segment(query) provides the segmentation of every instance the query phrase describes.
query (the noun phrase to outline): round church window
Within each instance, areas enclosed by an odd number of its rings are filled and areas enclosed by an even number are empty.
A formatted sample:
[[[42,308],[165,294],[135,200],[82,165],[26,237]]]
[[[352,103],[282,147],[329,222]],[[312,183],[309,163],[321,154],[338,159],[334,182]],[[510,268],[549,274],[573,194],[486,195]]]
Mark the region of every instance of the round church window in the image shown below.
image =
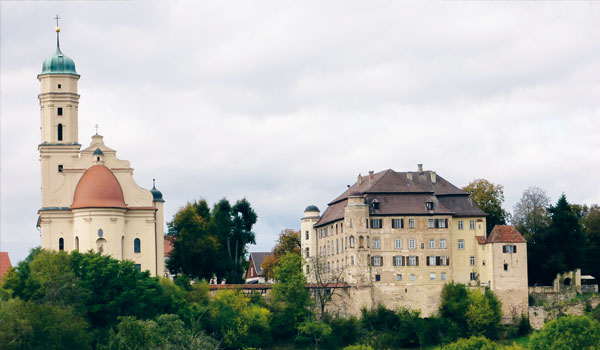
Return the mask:
[[[98,235],[99,237],[103,237],[103,230],[101,229],[98,230]]]

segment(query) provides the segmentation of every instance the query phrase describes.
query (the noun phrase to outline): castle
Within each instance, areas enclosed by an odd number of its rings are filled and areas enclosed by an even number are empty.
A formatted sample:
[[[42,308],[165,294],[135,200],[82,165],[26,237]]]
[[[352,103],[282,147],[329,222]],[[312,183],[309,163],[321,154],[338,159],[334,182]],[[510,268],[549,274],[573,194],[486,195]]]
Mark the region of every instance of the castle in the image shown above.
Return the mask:
[[[78,138],[78,105],[79,97],[77,87],[80,76],[76,71],[74,61],[62,53],[59,43],[60,28],[56,27],[57,41],[56,52],[43,62],[42,72],[37,76],[42,86],[39,98],[41,110],[41,142],[39,146],[41,169],[41,203],[37,225],[41,232],[41,248],[63,251],[96,251],[120,259],[132,260],[139,270],[148,270],[153,275],[164,275],[164,235],[163,200],[161,192],[154,187],[149,191],[138,186],[133,177],[133,170],[128,161],[118,159],[115,151],[104,144],[102,135],[96,134],[92,136],[90,145],[82,150]]]
[[[433,171],[424,171],[421,164],[416,172],[397,172],[390,169],[363,177],[359,175],[357,181],[338,197],[331,201],[323,214],[313,205],[307,207],[301,220],[301,236],[302,253],[305,260],[304,271],[309,283],[321,280],[338,283],[343,282],[348,285],[347,294],[340,298],[332,311],[358,315],[362,307],[371,308],[380,303],[389,308],[402,307],[421,310],[423,316],[433,315],[438,309],[444,284],[450,282],[462,283],[474,288],[490,288],[501,301],[505,320],[527,312],[528,302],[526,240],[511,226],[497,226],[486,236],[486,214],[473,202],[467,193],[456,187]]]

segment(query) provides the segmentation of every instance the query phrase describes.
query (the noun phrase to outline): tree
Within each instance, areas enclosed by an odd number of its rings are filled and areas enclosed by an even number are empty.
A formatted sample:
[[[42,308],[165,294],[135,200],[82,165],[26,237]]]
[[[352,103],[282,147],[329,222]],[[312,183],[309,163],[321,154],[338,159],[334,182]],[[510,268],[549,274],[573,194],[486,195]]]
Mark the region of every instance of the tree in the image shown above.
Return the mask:
[[[289,336],[293,334],[298,324],[305,320],[309,312],[308,308],[311,303],[309,292],[306,288],[306,278],[302,271],[302,258],[297,254],[290,253],[282,257],[279,264],[275,269],[275,283],[272,290],[272,307],[274,310],[274,314],[272,326],[273,331],[276,335]]]
[[[502,314],[500,301],[496,297],[490,290],[486,290],[483,294],[476,290],[469,291],[469,305],[466,314],[468,330],[470,335],[485,336],[492,339],[496,339],[498,335],[498,330],[500,325]]]
[[[548,209],[551,219],[551,223],[542,235],[539,245],[537,238],[535,244],[538,251],[532,250],[534,259],[531,263],[539,267],[539,270],[529,277],[531,281],[547,285],[552,283],[558,273],[562,273],[583,267],[584,257],[584,250],[585,236],[581,228],[578,216],[574,211],[563,193],[556,204]]]
[[[463,190],[471,195],[471,199],[476,203],[479,208],[489,215],[486,220],[486,227],[487,233],[488,235],[495,225],[505,225],[509,215],[502,207],[504,200],[503,186],[499,184],[494,184],[484,179],[476,179],[463,188]]]
[[[573,349],[586,350],[592,350],[600,348],[600,323],[585,316],[563,316],[548,323],[538,332],[534,333],[531,339],[529,346],[530,350],[569,350]]]
[[[340,290],[339,285],[343,283],[343,270],[340,268],[327,265],[317,257],[313,257],[308,260],[311,281],[313,284],[312,290],[315,301],[315,305],[318,309],[318,314],[321,319],[325,317],[327,305],[334,301],[336,298],[340,296]]]
[[[319,343],[322,338],[328,336],[332,331],[331,327],[325,323],[317,321],[313,319],[311,320],[307,320],[301,323],[298,327],[299,333],[310,337],[313,341],[316,350],[320,349],[319,348]]]
[[[300,231],[295,231],[291,229],[284,229],[279,235],[277,243],[272,251],[273,255],[265,257],[265,258],[261,266],[263,270],[263,274],[265,275],[265,280],[274,280],[274,270],[283,256],[290,253],[300,254],[301,245],[300,238]]]
[[[550,200],[545,191],[537,187],[531,186],[523,192],[522,196],[519,202],[515,205],[512,217],[512,223],[517,229],[526,238],[529,243],[539,236],[550,223],[550,217],[547,210],[550,206]]]
[[[440,316],[445,319],[457,329],[458,335],[466,335],[468,330],[467,316],[467,312],[469,308],[469,296],[467,288],[464,284],[456,284],[452,282],[445,285],[442,291],[440,309]]]
[[[523,348],[515,344],[511,346],[506,346],[493,342],[488,339],[484,337],[479,336],[477,337],[473,337],[466,339],[460,339],[455,342],[441,347],[440,350],[519,350],[523,349]]]
[[[220,284],[224,279],[228,283],[243,283],[243,273],[247,264],[244,259],[247,254],[247,244],[255,244],[255,234],[251,231],[258,217],[246,199],[238,200],[233,207],[226,199],[222,199],[210,210],[207,202],[203,200],[199,202],[189,203],[175,214],[173,221],[168,224],[169,228],[168,234],[173,240],[173,250],[170,255],[167,265],[170,271],[175,274],[183,273],[193,278],[211,280],[214,276]]]
[[[598,280],[600,280],[600,206],[596,205],[592,205],[583,220],[583,225],[586,238],[585,258],[585,267],[584,272],[593,275]]]

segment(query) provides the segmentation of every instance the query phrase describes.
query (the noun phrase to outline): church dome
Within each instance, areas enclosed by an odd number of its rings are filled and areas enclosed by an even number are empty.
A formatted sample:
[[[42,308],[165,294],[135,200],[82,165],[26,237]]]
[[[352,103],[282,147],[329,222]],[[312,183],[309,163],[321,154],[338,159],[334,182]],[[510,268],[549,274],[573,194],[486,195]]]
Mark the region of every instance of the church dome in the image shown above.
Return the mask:
[[[161,192],[157,188],[156,190],[155,184],[153,179],[153,187],[150,192],[153,196],[153,202],[164,202],[163,196]]]
[[[126,208],[122,189],[117,179],[110,169],[103,165],[94,165],[86,171],[79,181],[75,190],[73,203],[70,209],[87,208]]]
[[[315,211],[319,212],[319,210],[317,206],[313,205],[309,205],[304,211],[305,212],[311,211]]]
[[[65,55],[61,52],[60,47],[57,47],[56,52],[51,56],[45,59],[42,68],[42,72],[39,74],[64,74],[79,75],[75,69],[75,64],[73,60]]]

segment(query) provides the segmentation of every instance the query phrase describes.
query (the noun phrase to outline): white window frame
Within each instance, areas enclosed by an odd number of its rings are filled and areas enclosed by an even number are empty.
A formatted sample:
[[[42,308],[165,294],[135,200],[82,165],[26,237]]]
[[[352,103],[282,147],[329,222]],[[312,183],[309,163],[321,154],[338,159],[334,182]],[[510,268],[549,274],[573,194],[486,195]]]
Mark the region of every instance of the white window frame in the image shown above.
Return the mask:
[[[402,249],[402,239],[396,239],[395,242],[395,249]]]
[[[458,220],[458,228],[459,230],[463,230],[464,228],[463,220]]]
[[[404,266],[403,263],[403,261],[402,256],[394,256],[395,262],[395,266]]]
[[[374,238],[373,241],[373,249],[381,249],[381,240],[378,238]]]
[[[411,274],[411,279],[412,281],[416,281],[416,277],[415,274]]]
[[[441,275],[441,280],[444,280],[445,282],[446,278],[446,272],[442,272]]]
[[[465,249],[465,243],[463,239],[459,239],[458,242],[458,249]]]
[[[355,241],[354,236],[350,236],[350,248],[354,248],[355,244]]]
[[[381,257],[379,256],[373,256],[373,266],[382,266]]]
[[[409,256],[408,262],[408,266],[417,266],[416,263],[416,256]]]
[[[412,219],[408,219],[408,228],[410,229],[414,229],[415,227],[415,220],[411,218]]]
[[[398,274],[396,275],[397,281],[402,281],[402,274]]]
[[[429,259],[429,266],[436,266],[436,256],[430,256],[428,257]]]
[[[441,228],[446,228],[445,221],[445,219],[438,219],[438,227]]]
[[[446,240],[444,239],[440,239],[439,246],[440,249],[446,249]]]
[[[469,223],[470,230],[475,230],[475,220],[470,220]]]
[[[431,274],[430,272],[430,280],[433,281],[436,279],[436,274],[432,272]]]
[[[470,256],[470,266],[475,266],[475,256]]]
[[[428,227],[429,229],[434,228],[435,228],[435,219],[430,219],[432,218],[428,219]]]
[[[354,266],[355,265],[355,261],[354,256],[351,256],[351,265]]]
[[[409,249],[416,249],[416,240],[414,239],[409,239]]]
[[[433,239],[429,239],[429,249],[435,249],[435,240]]]

